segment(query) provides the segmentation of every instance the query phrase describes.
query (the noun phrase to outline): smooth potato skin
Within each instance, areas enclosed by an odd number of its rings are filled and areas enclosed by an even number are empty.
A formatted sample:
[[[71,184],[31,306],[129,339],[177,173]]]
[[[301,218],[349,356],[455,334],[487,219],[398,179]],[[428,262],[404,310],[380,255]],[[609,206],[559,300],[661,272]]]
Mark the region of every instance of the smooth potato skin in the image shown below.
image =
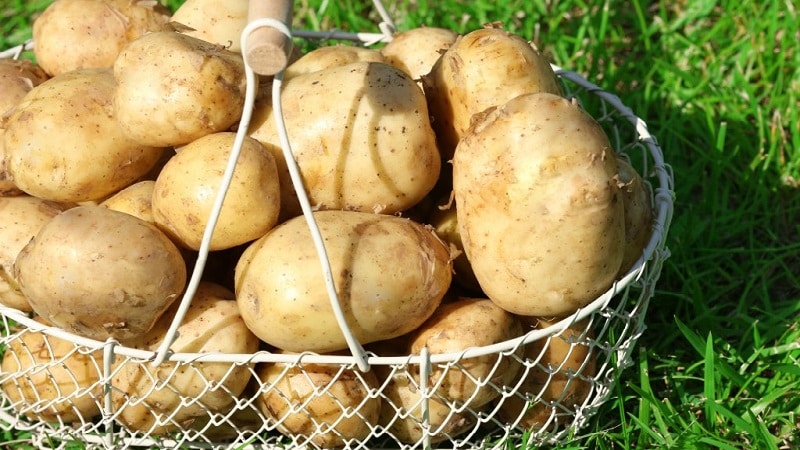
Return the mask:
[[[651,237],[654,214],[650,189],[642,177],[630,163],[623,158],[617,157],[618,180],[620,186],[625,212],[625,250],[620,270],[620,275],[624,275],[636,262],[641,256]]]
[[[160,4],[127,0],[56,0],[33,23],[33,38],[36,43],[34,50],[35,57],[44,70],[52,76],[82,68],[110,68],[121,50],[128,43],[149,32],[160,31],[169,18],[169,11]]]
[[[0,101],[0,117],[1,117],[12,108],[22,101],[25,95],[34,87],[47,80],[49,77],[40,66],[31,61],[23,59],[16,59],[2,58],[0,62]],[[2,124],[2,119],[0,118],[0,128],[4,128]]]
[[[458,224],[464,247],[476,277],[486,295],[504,309],[520,315],[551,316],[569,315],[611,287],[621,263],[624,245],[624,214],[622,198],[616,180],[617,168],[614,152],[604,132],[594,120],[574,103],[553,94],[539,93],[520,96],[493,111],[475,125],[459,144],[453,160],[454,186]]]
[[[94,339],[103,340],[112,337],[122,340],[140,336],[150,330],[160,316],[185,288],[187,273],[185,262],[178,248],[155,226],[131,215],[98,206],[85,205],[69,209],[47,222],[18,255],[14,265],[15,275],[21,290],[36,313],[55,325],[67,331]]]
[[[20,290],[14,274],[14,263],[18,255],[41,228],[45,224],[54,217],[70,207],[70,205],[60,204],[25,195],[10,197],[0,197],[0,250],[0,303],[27,313],[32,311],[30,304]]]
[[[33,88],[13,111],[6,125],[6,131],[3,135],[6,169],[17,188],[31,195],[49,200],[63,202],[76,202],[100,200],[133,183],[154,167],[164,153],[164,149],[140,144],[126,137],[116,122],[111,103],[116,82],[110,69],[80,69],[56,76]]]
[[[291,146],[312,205],[319,209],[338,209],[393,214],[417,204],[435,185],[441,169],[441,162],[423,93],[409,76],[388,64],[372,62],[356,62],[293,77],[284,84],[282,96],[284,116]],[[266,102],[256,107],[249,132],[250,136],[277,149],[281,149],[271,106]],[[288,219],[302,213],[282,153],[277,156],[282,193],[281,216]]]
[[[366,343],[392,338],[409,332],[417,327],[433,313],[450,285],[452,268],[448,248],[428,229],[407,219],[392,216],[346,211],[318,211],[313,214],[323,236],[344,315],[351,330],[359,342]],[[318,256],[304,217],[298,217],[279,225],[247,248],[236,266],[235,282],[237,300],[248,327],[265,342],[284,350],[298,352],[306,351],[325,352],[347,349],[347,344],[335,318],[325,286]]]
[[[545,57],[521,37],[497,28],[483,28],[460,36],[435,63],[430,72],[421,79],[443,157],[449,159],[459,141],[470,126],[474,115],[504,103],[522,94],[544,92],[561,95],[562,89],[554,72]]]
[[[388,63],[404,71],[416,80],[429,73],[432,68],[443,52],[447,50],[456,40],[458,36],[456,32],[449,29],[433,27],[417,27],[394,35],[391,41],[384,46],[380,51]]]
[[[232,132],[220,132],[204,136],[182,147],[164,166],[156,178],[152,193],[152,213],[156,224],[172,238],[186,248],[198,250],[215,203],[236,135]],[[245,137],[228,190],[210,242],[210,251],[228,249],[254,240],[262,236],[278,222],[280,203],[280,189],[276,163],[272,152],[268,151],[255,139]]]
[[[387,62],[381,52],[377,50],[369,48],[350,45],[339,44],[327,46],[319,47],[301,56],[287,67],[284,74],[284,81],[296,76],[316,72],[357,62],[374,62],[385,63]]]
[[[221,2],[214,0],[187,0],[177,8],[172,16],[171,21],[187,26],[190,30],[180,31],[184,34],[215,44],[224,46],[234,52],[241,53],[240,36],[247,23],[248,8],[249,0],[228,0]]]

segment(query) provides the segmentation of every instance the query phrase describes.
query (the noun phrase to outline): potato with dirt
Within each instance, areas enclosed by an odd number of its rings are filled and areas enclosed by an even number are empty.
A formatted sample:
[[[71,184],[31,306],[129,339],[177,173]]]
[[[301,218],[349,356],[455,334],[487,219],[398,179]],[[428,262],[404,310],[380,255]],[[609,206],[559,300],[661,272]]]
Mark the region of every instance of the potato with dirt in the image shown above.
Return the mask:
[[[514,314],[540,316],[560,316],[572,314],[610,288],[621,265],[624,249],[625,233],[623,200],[617,181],[617,164],[614,150],[601,126],[573,101],[548,93],[538,93],[519,96],[488,113],[471,128],[458,145],[453,161],[453,182],[459,231],[473,271],[485,294],[499,306]]]
[[[20,290],[13,267],[17,256],[42,227],[54,217],[73,205],[56,203],[25,195],[9,197],[0,197],[0,215],[3,219],[0,223],[0,304],[25,312],[33,311],[31,305]]]
[[[166,361],[157,366],[147,362],[123,361],[115,370],[112,382],[116,388],[112,391],[112,401],[119,414],[116,420],[132,430],[161,434],[192,424],[195,420],[207,417],[210,411],[215,412],[227,411],[252,378],[252,365],[215,361],[195,361],[190,364]],[[245,326],[231,291],[215,283],[201,282],[178,329],[170,350],[175,353],[220,354],[250,354],[258,351],[259,341]],[[166,338],[179,304],[175,303],[163,314],[150,331],[141,337],[123,342],[128,347],[152,351],[157,351]]]
[[[117,84],[113,96],[113,110],[123,132],[129,138],[144,145],[163,147],[184,145],[210,133],[227,131],[241,118],[246,87],[243,56],[223,47],[180,33],[163,31],[150,33],[132,42],[122,50],[114,63],[113,69]]]
[[[28,300],[35,312],[54,325],[66,331],[97,340],[104,340],[110,337],[123,340],[141,336],[151,329],[159,318],[184,290],[187,277],[187,268],[182,255],[174,243],[154,225],[128,214],[93,205],[73,207],[54,217],[43,226],[20,252],[14,264],[14,274],[21,291]]]
[[[439,305],[451,283],[451,266],[449,250],[430,229],[402,217],[347,211],[317,211],[313,215],[324,241],[342,311],[352,334],[363,344],[400,336],[418,328]],[[308,351],[329,352],[346,349],[348,345],[335,317],[324,280],[319,257],[305,217],[297,217],[275,227],[263,237],[249,245],[237,263],[235,277],[236,297],[246,323],[261,340],[280,349],[296,352]]]
[[[51,76],[77,69],[86,68],[111,68],[120,52],[125,45],[147,33],[161,30],[170,18],[170,11],[157,1],[133,0],[56,0],[49,5],[33,24],[34,54],[41,67]]]
[[[268,388],[257,397],[256,403],[263,414],[277,425],[278,432],[296,438],[299,444],[308,441],[322,448],[334,448],[341,447],[350,442],[364,441],[371,435],[379,420],[382,399],[373,393],[378,387],[378,381],[374,371],[362,372],[355,368],[348,368],[335,364],[313,364],[300,361],[296,364],[277,363],[262,363],[257,370],[259,381]]]
[[[0,61],[0,117],[11,110],[15,106],[20,103],[26,94],[36,86],[47,80],[49,77],[40,66],[30,60],[3,58]],[[0,128],[5,128],[2,124],[2,117],[0,120]]]
[[[420,80],[423,76],[428,74],[441,56],[458,38],[458,33],[449,29],[434,27],[418,27],[394,34],[391,41],[379,50],[388,63],[402,70],[416,80]]]
[[[221,2],[214,0],[186,0],[175,10],[170,20],[181,33],[203,40],[207,42],[225,47],[234,52],[241,53],[240,37],[247,23],[249,0],[228,0]]]
[[[436,62],[430,72],[422,78],[423,85],[442,154],[446,161],[450,159],[458,142],[470,126],[474,115],[504,103],[522,94],[544,92],[560,95],[562,90],[555,73],[545,56],[520,36],[508,32],[499,28],[489,27],[470,32],[459,37]]]
[[[410,208],[424,198],[436,183],[441,169],[441,162],[423,93],[410,77],[395,67],[378,62],[356,62],[295,76],[284,83],[282,94],[283,112],[292,152],[299,168],[311,205],[318,209],[331,209],[392,214]],[[257,105],[249,132],[250,136],[273,148],[282,149],[270,103],[266,102]],[[299,202],[282,154],[277,155],[282,192],[281,215],[285,219],[301,214]]]
[[[32,89],[8,118],[3,136],[6,170],[17,188],[33,196],[59,202],[99,201],[137,181],[157,165],[165,149],[141,144],[126,137],[119,128],[111,105],[116,82],[110,69],[80,69],[58,75]]]
[[[100,381],[103,368],[103,352],[101,348],[93,349],[88,348],[80,349],[71,341],[53,336],[42,330],[52,325],[37,316],[37,329],[12,330],[20,334],[10,340],[3,353],[2,366],[3,379],[2,388],[5,398],[15,410],[23,413],[30,419],[36,421],[65,423],[87,421],[100,414],[103,397],[104,384]]]

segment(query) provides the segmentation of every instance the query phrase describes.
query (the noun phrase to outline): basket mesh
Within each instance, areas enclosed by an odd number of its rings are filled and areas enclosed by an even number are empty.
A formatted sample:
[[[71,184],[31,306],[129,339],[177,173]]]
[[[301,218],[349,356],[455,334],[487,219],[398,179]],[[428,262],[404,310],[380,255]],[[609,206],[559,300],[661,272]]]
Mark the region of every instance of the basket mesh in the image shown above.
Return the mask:
[[[569,96],[579,99],[605,129],[618,154],[630,160],[652,189],[655,218],[652,240],[635,266],[602,296],[568,318],[532,329],[518,338],[491,347],[465,350],[459,354],[394,356],[372,353],[369,359],[371,371],[361,372],[352,357],[308,354],[290,356],[261,351],[249,355],[173,354],[159,367],[152,366],[153,353],[127,348],[114,341],[98,342],[78,337],[46,326],[13,309],[0,307],[3,335],[0,340],[4,353],[0,375],[0,428],[28,432],[31,444],[45,448],[65,448],[76,440],[88,448],[329,448],[419,448],[434,447],[486,448],[501,443],[510,445],[557,443],[579,431],[610,396],[621,371],[631,364],[632,349],[645,327],[644,317],[668,252],[664,242],[672,214],[672,174],[647,126],[615,97],[570,71],[555,68]],[[457,400],[442,393],[456,385],[463,396]],[[479,378],[470,371],[479,363],[487,370]]]

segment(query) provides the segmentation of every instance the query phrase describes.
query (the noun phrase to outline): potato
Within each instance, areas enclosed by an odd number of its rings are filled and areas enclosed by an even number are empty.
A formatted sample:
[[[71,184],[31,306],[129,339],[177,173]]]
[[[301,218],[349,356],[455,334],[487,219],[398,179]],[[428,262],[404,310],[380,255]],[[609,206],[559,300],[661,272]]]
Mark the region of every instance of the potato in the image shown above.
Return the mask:
[[[458,353],[471,348],[495,344],[520,336],[522,332],[521,324],[513,315],[503,310],[488,299],[460,298],[452,302],[443,303],[425,323],[410,334],[407,354],[418,354],[426,347],[431,354]],[[498,386],[508,385],[515,377],[521,367],[514,358],[500,354],[491,354],[484,356],[461,359],[457,364],[443,363],[434,365],[429,376],[428,386],[438,386],[437,393],[446,399],[467,403],[474,408],[479,408],[500,395],[499,390],[485,383],[491,383]]]
[[[209,411],[226,411],[244,390],[252,376],[252,365],[236,365],[224,362],[205,362],[179,363],[166,361],[156,367],[151,364],[128,361],[116,368],[112,381],[112,398],[118,421],[131,430],[160,434],[191,425],[195,419],[208,416]],[[202,281],[177,332],[177,337],[170,348],[174,353],[201,353],[250,354],[258,350],[259,341],[244,325],[232,292],[222,286]],[[147,334],[139,338],[122,342],[129,347],[157,351],[162,344],[175,316],[179,303],[174,303]]]
[[[24,195],[12,197],[0,197],[0,215],[3,219],[0,223],[0,304],[26,312],[31,312],[32,308],[27,300],[20,290],[16,278],[13,265],[19,253],[44,224],[69,207],[68,205],[51,202],[34,197]]]
[[[514,395],[504,399],[498,410],[497,417],[501,420],[526,430],[536,431],[546,428],[550,429],[573,420],[575,416],[566,411],[573,411],[587,399],[592,389],[592,380],[596,372],[596,357],[590,345],[594,338],[594,334],[588,326],[588,322],[584,320],[571,325],[562,332],[547,339],[541,339],[525,345],[525,356],[529,365],[522,371],[522,379]],[[526,325],[525,333],[534,328],[544,329],[555,324],[553,320],[538,319],[533,317],[520,318]]]
[[[419,80],[430,72],[434,65],[445,51],[459,38],[456,32],[449,29],[433,27],[418,27],[395,34],[390,42],[385,45],[380,51],[388,63],[402,70],[415,80]]]
[[[69,332],[99,340],[111,337],[122,340],[141,336],[152,328],[158,318],[183,291],[187,276],[186,265],[177,247],[155,226],[131,215],[102,207],[86,205],[68,209],[47,222],[18,255],[14,265],[16,278],[20,288],[35,312],[56,326]]]
[[[422,393],[417,382],[405,371],[392,372],[388,366],[376,366],[375,370],[380,374],[379,379],[384,387],[382,391],[383,401],[379,423],[384,427],[393,438],[403,443],[410,444],[419,443],[423,437],[423,427],[425,423],[422,412]],[[463,406],[439,397],[435,393],[431,393],[428,402],[428,410],[427,425],[431,443],[438,443],[457,436],[474,427],[477,421],[476,409],[456,409]],[[390,377],[389,382],[383,381]]]
[[[156,224],[178,243],[187,248],[198,250],[209,218],[211,214],[236,135],[232,132],[221,132],[204,136],[180,148],[177,154],[166,163],[156,179],[152,194],[152,212]],[[245,137],[229,189],[226,194],[222,209],[211,240],[210,250],[220,250],[234,247],[254,240],[262,236],[278,222],[280,203],[280,190],[277,168],[272,152],[268,151],[255,139]]]
[[[453,162],[453,177],[458,225],[465,251],[484,293],[503,309],[521,315],[552,316],[567,315],[592,301],[611,286],[620,267],[624,245],[624,214],[622,198],[616,181],[617,169],[614,151],[601,127],[575,103],[552,94],[539,93],[519,96],[488,114],[473,127],[457,146]]]
[[[79,348],[72,342],[49,335],[42,331],[33,331],[29,329],[9,340],[2,359],[2,387],[5,398],[13,408],[35,421],[70,423],[76,421],[87,421],[100,413],[104,385],[99,381],[102,373],[103,350],[91,351]],[[36,321],[44,326],[50,325],[38,317]]]
[[[437,309],[451,282],[451,266],[448,248],[426,227],[399,217],[347,211],[320,211],[313,214],[322,234],[343,313],[351,331],[362,344],[392,338],[409,332],[421,325]],[[235,274],[236,297],[247,325],[261,340],[278,348],[295,352],[309,351],[326,352],[347,349],[347,344],[333,313],[320,266],[320,261],[304,217],[296,217],[274,228],[263,237],[248,246],[237,264]]]
[[[374,62],[385,63],[387,62],[379,50],[351,45],[338,44],[336,45],[324,46],[316,48],[306,53],[290,64],[286,69],[284,75],[284,81],[296,76],[316,72],[323,70],[358,62]]]
[[[457,207],[453,201],[449,205],[434,207],[428,218],[427,222],[431,225],[438,236],[444,241],[455,248],[459,252],[453,261],[454,270],[453,279],[458,285],[474,293],[480,293],[481,289],[480,285],[475,277],[474,273],[467,257],[463,250],[463,243],[458,230],[457,217]]]
[[[341,209],[392,214],[409,208],[421,200],[433,188],[439,174],[441,163],[422,92],[406,74],[388,64],[369,62],[357,62],[293,77],[283,85],[282,103],[290,143],[312,205],[319,209]],[[269,103],[258,104],[249,131],[252,137],[275,148],[281,148],[274,122],[273,112]],[[282,192],[281,215],[286,219],[302,213],[282,155],[277,155]]]
[[[354,368],[343,367],[337,364],[309,364],[301,362],[299,364],[263,363],[257,368],[257,376],[265,388],[257,398],[256,403],[263,414],[277,423],[277,430],[286,435],[298,438],[297,443],[301,445],[307,441],[323,448],[341,447],[350,442],[364,441],[370,436],[379,419],[381,403],[380,397],[373,394],[378,384],[374,371],[361,372]]]
[[[248,6],[249,2],[245,0],[229,0],[222,2],[211,0],[188,0],[177,8],[172,16],[171,21],[190,28],[186,30],[180,29],[181,33],[215,44],[223,46],[234,52],[241,53],[240,37],[242,32],[247,24]]]
[[[649,185],[644,180],[640,174],[631,165],[627,160],[621,157],[617,157],[618,175],[618,181],[621,190],[625,213],[625,247],[619,275],[624,275],[636,262],[641,256],[651,237],[654,214]]]
[[[19,103],[31,89],[45,81],[49,78],[42,68],[32,61],[3,58],[0,61],[0,116],[6,113]]]
[[[152,199],[153,189],[155,182],[154,180],[145,180],[134,184],[118,192],[100,203],[100,206],[113,210],[127,213],[136,217],[146,222],[155,223],[152,211]]]
[[[5,128],[0,128],[0,197],[12,196],[24,194],[24,192],[17,188],[6,168],[6,164],[5,151],[3,141],[3,136],[5,133]]]
[[[60,202],[79,202],[100,200],[133,183],[149,171],[161,159],[164,149],[138,144],[123,135],[113,115],[111,102],[115,81],[110,69],[81,69],[56,76],[32,89],[10,116],[3,139],[6,158],[6,169],[18,188],[33,196]]]
[[[484,28],[460,36],[436,62],[429,73],[422,80],[424,89],[442,154],[445,159],[450,159],[459,140],[470,126],[473,116],[489,108],[500,105],[522,94],[540,92],[547,92],[560,95],[562,91],[557,78],[549,63],[544,56],[521,37],[497,28]]]
[[[149,32],[160,31],[169,18],[169,11],[158,2],[138,0],[57,0],[49,5],[45,10],[33,23],[34,55],[41,66],[50,76],[82,68],[111,68],[121,49],[128,43]]]
[[[142,144],[163,147],[184,145],[207,134],[227,130],[241,118],[246,86],[242,56],[224,48],[187,35],[173,32],[153,32],[133,41],[122,50],[113,67],[117,83],[113,98],[114,113],[125,135]]]

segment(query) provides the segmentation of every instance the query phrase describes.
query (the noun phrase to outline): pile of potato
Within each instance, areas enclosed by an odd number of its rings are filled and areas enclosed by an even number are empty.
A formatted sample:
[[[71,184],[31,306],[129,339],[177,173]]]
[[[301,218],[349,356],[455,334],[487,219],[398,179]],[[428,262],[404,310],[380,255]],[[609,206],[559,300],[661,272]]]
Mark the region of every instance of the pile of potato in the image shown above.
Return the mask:
[[[564,97],[560,82],[543,55],[522,38],[493,25],[464,35],[432,27],[401,32],[381,50],[339,45],[293,55],[282,90],[284,116],[294,155],[323,237],[344,316],[352,332],[367,349],[381,356],[448,353],[503,342],[549,325],[588,304],[635,264],[651,234],[652,208],[647,183],[611,146],[602,128],[573,100]],[[34,24],[36,62],[0,60],[0,276],[0,303],[32,315],[39,321],[100,342],[111,338],[129,347],[154,351],[162,343],[195,262],[242,115],[246,69],[237,43],[246,19],[247,1],[188,0],[173,16],[156,2],[120,0],[56,0]],[[262,76],[257,104],[212,238],[203,278],[172,348],[174,352],[251,354],[255,352],[347,354],[347,344],[334,316],[313,242],[283,157],[269,97],[271,79]],[[336,447],[373,436],[379,424],[402,443],[422,439],[419,368],[375,367],[366,373],[333,365],[266,363],[255,366],[203,361],[189,366],[166,361],[163,365],[118,363],[113,374],[115,419],[130,430],[160,434],[200,424],[209,413],[230,410],[237,396],[253,396],[262,415],[289,436],[305,435],[320,447]],[[476,411],[491,411],[511,425],[533,430],[556,425],[554,401],[571,409],[587,400],[595,367],[591,331],[580,321],[551,340],[518,348],[514,355],[497,354],[434,366],[426,385],[435,387],[428,418],[435,442],[475,427]],[[97,356],[63,349],[40,333],[28,332],[4,352],[1,381],[5,396],[34,419],[68,421],[96,416],[102,403]],[[28,375],[48,358],[66,362],[48,377]],[[516,386],[518,395],[504,398],[494,386]],[[525,395],[542,397],[531,406]]]

